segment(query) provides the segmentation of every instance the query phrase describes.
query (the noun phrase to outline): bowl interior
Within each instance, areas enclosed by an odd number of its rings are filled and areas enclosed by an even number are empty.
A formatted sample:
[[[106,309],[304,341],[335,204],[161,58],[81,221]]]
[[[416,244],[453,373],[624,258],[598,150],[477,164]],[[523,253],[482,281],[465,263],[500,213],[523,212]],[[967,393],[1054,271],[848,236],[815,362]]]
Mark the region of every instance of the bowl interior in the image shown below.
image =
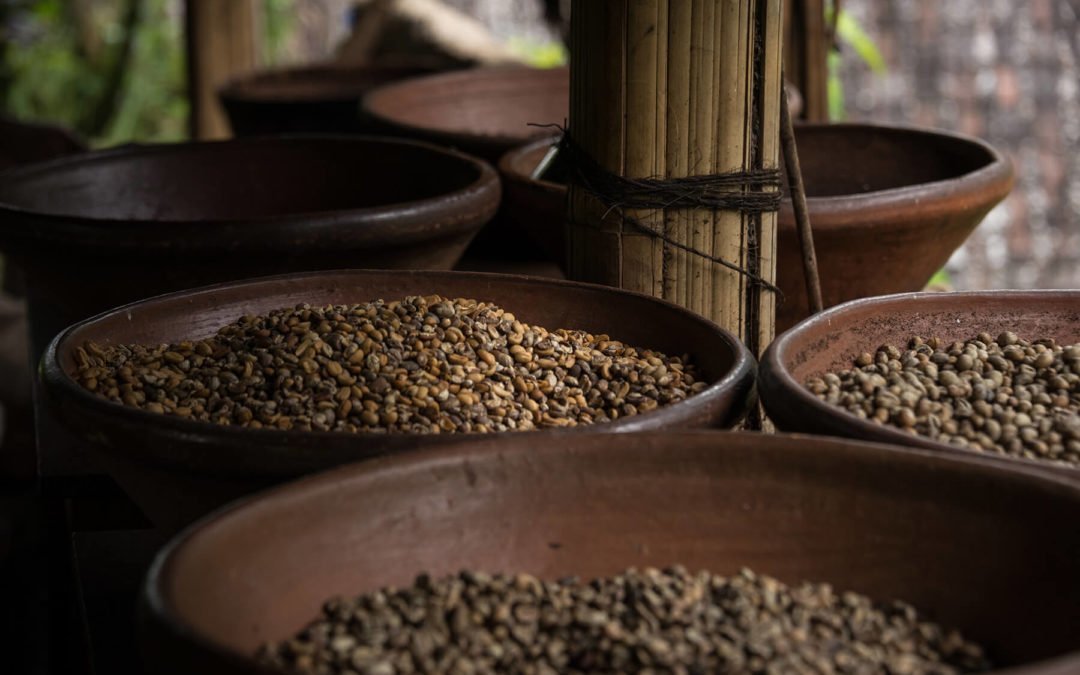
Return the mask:
[[[731,371],[739,355],[733,339],[711,323],[677,307],[640,296],[592,286],[497,275],[427,272],[366,272],[362,271],[289,276],[235,284],[165,297],[132,305],[81,325],[63,337],[56,350],[60,367],[69,375],[75,372],[74,349],[87,341],[109,344],[141,343],[158,344],[205,337],[242,316],[305,303],[325,305],[360,303],[378,299],[396,300],[409,295],[439,294],[494,302],[514,313],[519,320],[548,328],[571,328],[606,334],[635,346],[657,349],[674,356],[689,353],[710,383],[722,379]]]
[[[46,165],[5,177],[0,183],[0,205],[50,215],[128,221],[152,221],[247,220],[378,207],[433,198],[464,189],[480,178],[480,168],[469,159],[419,144],[338,137],[304,138],[299,137],[189,144],[110,151]]]
[[[957,178],[992,164],[997,158],[990,150],[976,142],[947,134],[904,128],[851,124],[815,124],[796,126],[796,142],[807,195],[811,198],[851,195],[901,188]]]
[[[863,352],[873,353],[881,345],[892,344],[903,350],[912,336],[935,337],[948,341],[971,339],[984,330],[995,337],[1003,331],[1012,331],[1024,339],[1052,338],[1063,344],[1080,343],[1080,291],[1047,292],[916,293],[854,302],[796,327],[784,342],[783,366],[800,387],[806,379],[839,369],[850,368],[855,358]]]
[[[788,582],[823,581],[882,600],[902,599],[987,645],[998,664],[1014,664],[1060,655],[1080,646],[1080,579],[1074,571],[1080,551],[1080,494],[1074,486],[1007,473],[988,465],[830,439],[739,434],[686,434],[576,437],[557,444],[526,438],[504,440],[500,445],[459,446],[445,453],[425,453],[341,470],[292,485],[211,519],[176,545],[148,582],[152,612],[165,610],[185,637],[248,655],[265,640],[285,638],[315,615],[323,599],[409,583],[417,573],[450,574],[464,568],[529,573],[548,578],[613,574],[626,568],[678,564],[728,575],[746,566]]]
[[[381,118],[402,126],[470,136],[507,138],[524,140],[548,132],[528,125],[533,124],[563,124],[569,112],[569,69],[490,68],[468,70],[413,79],[372,92],[366,103],[367,109]]]

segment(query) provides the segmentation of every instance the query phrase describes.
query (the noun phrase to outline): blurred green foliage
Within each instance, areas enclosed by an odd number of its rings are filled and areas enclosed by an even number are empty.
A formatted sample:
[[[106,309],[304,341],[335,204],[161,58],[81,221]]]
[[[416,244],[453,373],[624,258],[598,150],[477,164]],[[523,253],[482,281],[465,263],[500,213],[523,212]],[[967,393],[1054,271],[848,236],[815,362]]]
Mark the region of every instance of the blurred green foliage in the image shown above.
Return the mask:
[[[176,0],[134,0],[140,3],[128,60],[119,60],[125,39],[129,39],[124,23],[125,2],[114,0],[91,2],[91,31],[100,42],[103,53],[96,59],[86,52],[86,32],[80,33],[71,0],[34,0],[8,11],[4,31],[10,35],[10,44],[4,56],[9,85],[3,93],[2,107],[7,114],[23,119],[49,121],[66,126],[98,146],[124,142],[176,140],[185,137],[187,110],[185,87],[181,3]],[[114,99],[108,102],[110,77],[119,77],[119,88]]]
[[[0,54],[0,82],[7,84],[0,91],[0,110],[19,119],[53,122],[68,127],[98,147],[130,142],[160,142],[182,140],[187,136],[188,108],[184,52],[183,0],[130,0],[139,3],[130,56],[123,64],[116,98],[107,101],[110,81],[128,35],[124,23],[127,0],[82,0],[83,6],[91,8],[92,32],[101,45],[100,55],[87,54],[87,33],[80,28],[73,0],[1,0],[0,36],[8,45]],[[265,58],[270,64],[278,61],[292,32],[292,0],[264,0]]]
[[[841,10],[836,18],[836,39],[839,44],[850,49],[876,74],[883,74],[887,72],[885,60],[875,42],[849,13]],[[828,86],[829,118],[834,121],[844,120],[846,113],[846,99],[840,75],[840,71],[843,61],[843,53],[833,50],[828,57],[829,80]],[[832,21],[833,4],[828,2],[826,22]]]
[[[526,60],[529,65],[539,68],[552,68],[566,65],[569,56],[567,49],[562,43],[557,41],[543,42],[534,41],[521,38],[511,38],[508,42],[509,48],[515,53]]]

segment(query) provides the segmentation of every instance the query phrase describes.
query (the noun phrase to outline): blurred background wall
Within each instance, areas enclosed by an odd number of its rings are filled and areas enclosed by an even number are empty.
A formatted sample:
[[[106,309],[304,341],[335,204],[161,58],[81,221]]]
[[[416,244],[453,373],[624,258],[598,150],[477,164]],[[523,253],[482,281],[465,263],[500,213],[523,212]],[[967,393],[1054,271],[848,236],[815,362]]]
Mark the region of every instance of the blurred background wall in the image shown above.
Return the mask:
[[[953,283],[959,288],[1043,288],[1080,286],[1080,13],[1080,0],[846,0],[842,5],[880,50],[885,70],[876,73],[848,50],[843,57],[841,71],[848,118],[932,126],[979,136],[1010,155],[1016,167],[1017,184],[1012,195],[989,216],[947,266]]]

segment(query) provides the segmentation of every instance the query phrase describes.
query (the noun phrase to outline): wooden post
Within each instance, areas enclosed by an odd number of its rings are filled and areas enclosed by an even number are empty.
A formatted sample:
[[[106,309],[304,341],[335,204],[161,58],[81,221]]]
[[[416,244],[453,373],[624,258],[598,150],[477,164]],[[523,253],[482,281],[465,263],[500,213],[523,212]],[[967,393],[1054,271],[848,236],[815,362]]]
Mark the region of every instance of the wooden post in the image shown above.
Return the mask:
[[[625,177],[673,179],[735,171],[778,168],[781,79],[781,0],[574,0],[571,16],[571,92],[570,133],[579,147],[609,172]],[[753,280],[754,275],[770,284],[775,280],[776,213],[746,214],[739,211],[679,208],[626,211],[625,215],[665,236],[658,237],[634,227],[581,186],[571,183],[569,202],[569,271],[572,278],[622,287],[669,299],[712,319],[742,338],[758,354],[773,338],[776,299],[772,291]],[[750,274],[743,274],[685,249],[681,245],[727,261]]]
[[[826,21],[826,0],[788,0],[784,19],[785,49],[785,67],[788,78],[796,87],[804,98],[801,118],[810,121],[828,121],[829,116],[828,97],[828,58],[832,37]]]
[[[231,135],[227,120],[217,98],[217,89],[228,80],[256,67],[259,51],[257,5],[256,0],[186,0],[186,35],[191,136],[196,139],[210,139],[225,138]]]

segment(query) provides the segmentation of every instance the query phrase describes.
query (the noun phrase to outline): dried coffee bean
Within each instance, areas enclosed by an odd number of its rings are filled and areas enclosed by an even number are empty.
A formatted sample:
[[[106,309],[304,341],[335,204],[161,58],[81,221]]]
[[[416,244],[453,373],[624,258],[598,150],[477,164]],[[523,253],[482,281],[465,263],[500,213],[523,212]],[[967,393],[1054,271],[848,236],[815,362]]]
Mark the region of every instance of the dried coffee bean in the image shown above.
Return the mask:
[[[576,330],[550,330],[525,324],[494,304],[472,300],[416,296],[390,302],[381,300],[359,305],[314,307],[309,304],[241,318],[206,339],[159,346],[137,345],[105,346],[89,343],[77,351],[77,380],[89,391],[124,405],[205,422],[254,428],[391,433],[493,432],[563,427],[610,421],[676,403],[706,388],[688,357],[673,357]]]
[[[1010,332],[1003,332],[994,340],[981,333],[976,339],[945,345],[935,338],[901,352],[891,344],[880,347],[873,356],[860,353],[851,369],[807,379],[806,387],[825,402],[841,406],[857,416],[962,447],[1080,467],[1080,453],[1066,430],[1080,427],[1080,345],[1059,346],[1052,340],[1025,340]],[[872,363],[893,362],[899,352],[900,368],[883,371]],[[868,376],[880,378],[870,386]]]
[[[664,570],[646,569],[584,583],[576,579],[542,581],[527,575],[507,576],[468,572],[436,581],[423,574],[408,588],[381,590],[352,599],[335,598],[325,603],[321,615],[295,637],[265,646],[257,653],[260,662],[304,675],[343,675],[347,673],[487,673],[529,674],[702,673],[799,673],[948,675],[984,671],[991,667],[981,648],[956,633],[926,620],[914,608],[901,602],[876,603],[856,593],[834,591],[829,585],[809,583],[793,587],[747,570],[728,578],[676,567]]]

